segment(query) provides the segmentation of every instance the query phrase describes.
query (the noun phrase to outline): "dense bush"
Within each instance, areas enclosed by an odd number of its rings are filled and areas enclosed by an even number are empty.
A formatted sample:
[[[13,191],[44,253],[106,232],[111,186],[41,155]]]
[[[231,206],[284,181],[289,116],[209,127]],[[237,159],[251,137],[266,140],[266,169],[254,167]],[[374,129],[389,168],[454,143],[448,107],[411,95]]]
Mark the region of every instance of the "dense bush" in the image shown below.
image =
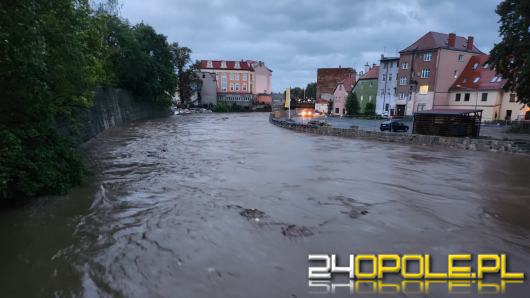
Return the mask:
[[[238,105],[235,103],[230,104],[225,102],[220,102],[212,108],[213,113],[214,112],[224,113],[233,112],[243,112],[248,111],[248,109],[239,105]]]
[[[56,123],[59,118],[75,121],[75,112],[80,107],[87,107],[91,104],[93,91],[97,85],[129,89],[140,98],[168,105],[176,89],[177,80],[174,67],[174,56],[164,36],[156,33],[150,26],[143,24],[131,26],[125,21],[102,11],[94,11],[86,0],[5,0],[0,2],[0,199],[12,199],[50,193],[62,193],[79,182],[84,171],[81,160],[74,145],[67,139],[56,132]]]

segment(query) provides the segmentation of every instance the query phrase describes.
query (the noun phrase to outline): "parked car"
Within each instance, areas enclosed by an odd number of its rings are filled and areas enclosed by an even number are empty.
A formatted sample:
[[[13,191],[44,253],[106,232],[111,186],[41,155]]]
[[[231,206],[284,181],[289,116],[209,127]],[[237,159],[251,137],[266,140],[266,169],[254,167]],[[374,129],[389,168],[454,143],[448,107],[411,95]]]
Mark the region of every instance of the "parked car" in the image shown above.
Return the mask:
[[[381,123],[380,128],[381,131],[386,131],[386,130],[390,131],[395,132],[401,131],[406,132],[409,130],[409,127],[402,122],[398,120],[392,120],[390,121],[385,121]]]

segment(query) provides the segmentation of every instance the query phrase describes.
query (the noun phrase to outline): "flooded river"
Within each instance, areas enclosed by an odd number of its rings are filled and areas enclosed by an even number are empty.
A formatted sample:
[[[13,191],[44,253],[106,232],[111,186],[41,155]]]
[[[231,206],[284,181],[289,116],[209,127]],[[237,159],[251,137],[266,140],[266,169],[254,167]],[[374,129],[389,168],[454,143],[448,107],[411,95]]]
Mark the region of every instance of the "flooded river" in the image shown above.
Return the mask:
[[[507,253],[511,271],[530,273],[530,160],[528,156],[419,147],[302,134],[279,128],[268,123],[268,113],[248,114],[202,114],[172,117],[137,123],[109,130],[86,146],[94,175],[66,196],[40,199],[23,208],[0,211],[0,297],[99,296],[160,297],[318,297],[322,289],[307,286],[308,252],[346,255],[350,253],[430,253],[439,271],[443,271],[448,253]],[[506,296],[527,297],[530,286],[526,283],[506,286]],[[449,295],[447,285],[433,285],[430,290],[431,296],[442,297]],[[348,289],[337,289],[337,296],[348,294]],[[476,295],[476,288],[470,287],[470,293]]]

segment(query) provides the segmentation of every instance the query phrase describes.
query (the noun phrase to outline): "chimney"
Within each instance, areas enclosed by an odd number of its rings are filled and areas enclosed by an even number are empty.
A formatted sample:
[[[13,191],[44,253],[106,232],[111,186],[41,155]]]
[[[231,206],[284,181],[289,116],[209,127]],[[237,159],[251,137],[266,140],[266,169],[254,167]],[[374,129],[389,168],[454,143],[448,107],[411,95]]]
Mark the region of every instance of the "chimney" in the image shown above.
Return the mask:
[[[468,36],[467,42],[466,49],[471,51],[472,49],[473,51],[474,45],[474,37],[472,36]]]
[[[381,54],[381,60],[385,59],[384,58],[384,54]]]
[[[454,33],[450,33],[448,39],[448,46],[451,47],[455,47],[456,41],[456,34]]]
[[[370,67],[368,63],[367,62],[364,66],[364,73],[367,73],[369,71]]]

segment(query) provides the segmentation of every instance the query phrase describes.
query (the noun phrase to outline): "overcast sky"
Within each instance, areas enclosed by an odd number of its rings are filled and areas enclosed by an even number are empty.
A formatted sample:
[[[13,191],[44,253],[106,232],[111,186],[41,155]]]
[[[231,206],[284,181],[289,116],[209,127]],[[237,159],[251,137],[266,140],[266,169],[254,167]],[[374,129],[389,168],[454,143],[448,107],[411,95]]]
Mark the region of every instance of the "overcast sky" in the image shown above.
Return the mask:
[[[283,91],[285,87],[304,86],[309,82],[316,81],[316,69],[320,67],[353,67],[361,71],[365,63],[377,63],[382,53],[388,56],[395,55],[427,32],[434,31],[447,33],[454,32],[462,36],[473,35],[478,48],[487,53],[498,40],[498,17],[494,12],[499,0],[283,0],[123,0],[120,13],[132,23],[143,21],[151,25],[159,32],[167,36],[170,42],[176,41],[191,48],[194,59],[231,60],[251,59],[264,61],[273,71],[273,91]]]

